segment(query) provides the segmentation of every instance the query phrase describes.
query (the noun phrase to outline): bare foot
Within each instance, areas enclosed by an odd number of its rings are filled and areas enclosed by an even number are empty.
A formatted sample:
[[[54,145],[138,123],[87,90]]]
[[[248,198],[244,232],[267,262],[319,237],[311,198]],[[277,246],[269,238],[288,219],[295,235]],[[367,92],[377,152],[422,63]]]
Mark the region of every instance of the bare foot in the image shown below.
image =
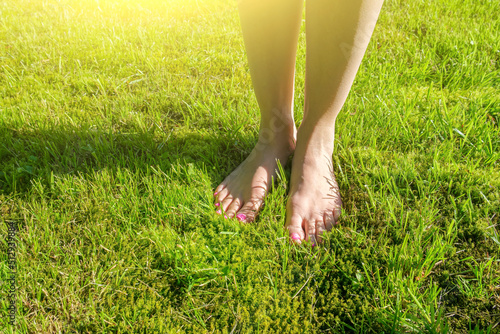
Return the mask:
[[[261,207],[265,196],[267,194],[272,178],[276,176],[277,166],[277,160],[283,165],[285,165],[289,157],[293,153],[295,146],[295,139],[296,133],[295,126],[293,123],[284,131],[265,132],[266,136],[262,135],[262,130],[258,142],[247,159],[242,162],[215,190],[215,204],[218,208],[217,213],[225,215],[225,219],[235,217],[241,221],[248,222],[253,221]]]
[[[290,196],[287,204],[286,223],[291,239],[298,243],[304,240],[310,240],[313,245],[320,241],[322,233],[331,229],[337,222],[340,215],[342,202],[340,196],[338,186],[333,171],[332,157],[333,149],[333,128],[310,131],[305,130],[303,135],[300,130],[292,165],[292,173],[290,183]]]

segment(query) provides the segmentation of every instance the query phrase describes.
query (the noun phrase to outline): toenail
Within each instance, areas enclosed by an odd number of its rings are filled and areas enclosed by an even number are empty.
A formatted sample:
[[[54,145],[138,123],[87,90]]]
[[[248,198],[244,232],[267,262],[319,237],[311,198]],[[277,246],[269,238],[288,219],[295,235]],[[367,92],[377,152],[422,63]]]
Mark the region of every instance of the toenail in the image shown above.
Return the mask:
[[[312,243],[311,247],[312,246],[313,249],[316,245],[315,243]]]
[[[293,233],[290,235],[291,239],[295,240],[299,240],[301,239],[299,235],[297,233]]]
[[[221,203],[215,203],[215,205],[217,208],[220,204]]]
[[[229,217],[226,215],[224,215],[224,218],[227,219]]]
[[[246,219],[246,215],[244,214],[239,214],[236,216],[238,220],[243,221]]]
[[[215,192],[213,196],[215,196],[220,192]]]
[[[221,214],[221,210],[220,209],[216,211],[217,214]]]

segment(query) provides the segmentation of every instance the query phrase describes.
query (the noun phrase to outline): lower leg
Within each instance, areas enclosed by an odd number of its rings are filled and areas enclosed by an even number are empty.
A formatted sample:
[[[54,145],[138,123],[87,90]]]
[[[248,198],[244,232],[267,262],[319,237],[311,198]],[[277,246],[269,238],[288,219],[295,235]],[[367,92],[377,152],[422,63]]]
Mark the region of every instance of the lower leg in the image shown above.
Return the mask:
[[[341,201],[334,175],[332,161],[335,121],[338,114],[346,99],[370,39],[384,0],[354,0],[350,1],[332,0],[306,0],[306,81],[304,118],[298,132],[296,148],[292,168],[290,198],[287,204],[287,220],[286,224],[292,238],[298,242],[304,239],[310,239],[314,243],[325,230],[329,230],[337,221],[340,214]]]
[[[285,163],[295,147],[296,130],[293,119],[293,93],[295,58],[302,13],[303,0],[240,0],[239,5],[240,20],[253,84],[261,114],[259,136],[257,144],[247,159],[216,188],[216,205],[220,207],[218,214],[224,211],[228,218],[235,216],[244,221],[253,220],[261,205],[277,166],[277,161]]]
[[[284,128],[293,135],[295,129],[289,125],[293,123],[293,98],[295,58],[302,15],[303,0],[239,0],[239,7],[240,18],[248,61],[253,85],[261,114],[260,135],[266,132],[271,133]]]

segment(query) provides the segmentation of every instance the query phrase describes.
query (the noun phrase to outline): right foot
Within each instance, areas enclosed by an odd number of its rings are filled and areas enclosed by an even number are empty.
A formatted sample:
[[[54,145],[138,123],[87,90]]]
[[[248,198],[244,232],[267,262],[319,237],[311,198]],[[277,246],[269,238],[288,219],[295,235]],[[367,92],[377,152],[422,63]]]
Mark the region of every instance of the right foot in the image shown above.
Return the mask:
[[[291,239],[298,243],[307,240],[311,242],[313,246],[320,241],[324,232],[331,230],[338,221],[341,211],[342,203],[337,182],[333,170],[332,158],[334,138],[334,127],[314,127],[310,129],[301,126],[297,147],[293,159],[289,198],[287,204],[286,223]]]
[[[254,220],[263,203],[264,198],[268,191],[271,183],[277,172],[278,160],[282,165],[286,165],[289,156],[294,152],[296,132],[295,126],[292,122],[285,131],[268,131],[268,134],[275,138],[266,138],[267,136],[260,135],[259,140],[249,156],[215,189],[215,204],[218,208],[217,213],[222,214],[227,218],[231,218],[235,217],[239,220],[245,222],[249,222]]]

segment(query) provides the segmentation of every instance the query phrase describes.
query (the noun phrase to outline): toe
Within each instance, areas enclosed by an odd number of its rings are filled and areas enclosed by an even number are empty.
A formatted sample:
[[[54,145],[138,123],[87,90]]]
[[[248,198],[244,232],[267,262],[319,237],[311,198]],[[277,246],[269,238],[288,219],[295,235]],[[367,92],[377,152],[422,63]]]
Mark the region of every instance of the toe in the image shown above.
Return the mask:
[[[226,188],[224,188],[215,195],[215,201],[220,203],[221,202],[223,201],[230,195],[228,189]]]
[[[221,184],[219,184],[217,188],[216,188],[214,192],[214,196],[215,196],[219,193],[224,189],[226,188],[227,182],[225,179]]]
[[[338,207],[333,210],[333,221],[334,219],[333,225],[337,224],[341,214],[342,209],[341,204],[341,200],[338,206]]]
[[[221,207],[222,211],[227,212],[227,210],[230,204],[233,202],[234,198],[230,195],[227,195],[220,203],[220,209]]]
[[[230,203],[232,202],[233,198],[230,196],[226,196],[223,201],[219,201],[219,199],[216,199],[216,201],[215,205],[217,210],[216,211],[217,214],[222,214],[226,215],[226,210]]]
[[[303,226],[303,219],[301,216],[297,215],[293,215],[290,220],[290,223],[285,227],[288,229],[290,238],[295,242],[300,244],[302,240],[306,239],[305,238],[305,232]]]
[[[323,234],[328,230],[326,226],[325,220],[321,219],[320,220],[316,220],[316,241],[321,243]]]
[[[261,200],[254,199],[246,202],[245,203],[237,213],[236,216],[240,221],[249,222],[253,221],[255,218],[262,205],[263,201]]]
[[[322,217],[315,217],[304,221],[303,225],[306,232],[306,240],[310,240],[311,243],[313,247],[317,244],[316,235],[316,226],[318,221],[323,221]]]
[[[335,211],[331,211],[333,212],[325,212],[323,219],[323,224],[326,231],[330,231],[336,223],[337,220]]]
[[[243,222],[247,222],[247,218],[248,218],[246,214],[242,213],[240,213],[236,215],[236,217],[239,221]]]
[[[306,233],[306,240],[308,240],[310,241],[312,246],[314,247],[316,244],[317,243],[316,238],[316,224],[315,220],[311,219],[312,220],[306,220],[304,224],[304,226]]]
[[[236,212],[240,209],[242,202],[240,198],[236,198],[231,202],[227,208],[227,210],[225,210],[226,214],[229,218],[233,218],[234,217]]]

